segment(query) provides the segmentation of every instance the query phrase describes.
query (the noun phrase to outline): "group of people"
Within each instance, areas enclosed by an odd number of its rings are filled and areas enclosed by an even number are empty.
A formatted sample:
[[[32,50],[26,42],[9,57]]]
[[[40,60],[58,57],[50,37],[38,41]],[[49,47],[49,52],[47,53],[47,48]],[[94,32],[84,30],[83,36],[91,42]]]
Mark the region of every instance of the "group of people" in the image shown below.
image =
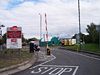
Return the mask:
[[[34,53],[35,51],[39,51],[40,50],[40,46],[32,42],[30,42],[30,53]]]

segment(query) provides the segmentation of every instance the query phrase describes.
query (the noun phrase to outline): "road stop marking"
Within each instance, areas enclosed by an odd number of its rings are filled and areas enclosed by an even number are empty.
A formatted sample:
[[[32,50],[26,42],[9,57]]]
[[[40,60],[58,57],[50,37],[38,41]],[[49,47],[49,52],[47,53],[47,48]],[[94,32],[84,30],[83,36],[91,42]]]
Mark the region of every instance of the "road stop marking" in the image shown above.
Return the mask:
[[[41,75],[45,74],[46,75],[68,75],[66,74],[71,75],[75,75],[77,71],[79,66],[69,66],[55,65],[41,65],[37,66],[37,67],[32,69],[31,73],[33,74],[37,74]]]

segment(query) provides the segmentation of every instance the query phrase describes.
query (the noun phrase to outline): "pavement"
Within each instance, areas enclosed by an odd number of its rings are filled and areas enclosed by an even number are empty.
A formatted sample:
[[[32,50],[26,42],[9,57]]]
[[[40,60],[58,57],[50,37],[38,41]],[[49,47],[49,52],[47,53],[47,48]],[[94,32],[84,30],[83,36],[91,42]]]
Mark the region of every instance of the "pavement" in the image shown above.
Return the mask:
[[[28,68],[32,66],[35,62],[40,61],[44,61],[48,59],[48,56],[44,53],[46,52],[40,51],[38,52],[36,52],[34,53],[32,58],[31,59],[24,62],[20,64],[14,65],[0,69],[0,75],[9,75],[19,72]]]

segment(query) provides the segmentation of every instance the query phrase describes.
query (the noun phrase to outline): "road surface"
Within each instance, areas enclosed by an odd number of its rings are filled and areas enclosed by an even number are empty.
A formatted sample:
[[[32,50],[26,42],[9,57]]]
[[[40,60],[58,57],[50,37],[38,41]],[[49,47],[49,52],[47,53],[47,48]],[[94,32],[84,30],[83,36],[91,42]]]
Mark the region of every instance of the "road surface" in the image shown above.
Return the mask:
[[[77,52],[73,52],[68,50],[66,50],[55,48],[56,49],[52,50],[52,58],[51,58],[46,61],[39,61],[37,62],[31,67],[30,68],[18,73],[14,74],[15,75],[100,75],[100,59],[98,58],[93,57],[95,56],[90,56],[86,54],[82,54],[81,52],[81,54]]]

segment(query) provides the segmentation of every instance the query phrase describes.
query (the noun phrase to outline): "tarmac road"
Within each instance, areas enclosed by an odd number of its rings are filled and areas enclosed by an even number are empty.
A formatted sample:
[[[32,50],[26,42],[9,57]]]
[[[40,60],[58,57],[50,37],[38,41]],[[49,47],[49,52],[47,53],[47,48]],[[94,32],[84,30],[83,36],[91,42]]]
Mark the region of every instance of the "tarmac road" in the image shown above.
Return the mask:
[[[15,75],[100,75],[100,59],[98,58],[94,58],[96,57],[86,55],[81,53],[81,54],[77,52],[74,52],[66,50],[56,48],[53,50],[52,51],[53,56],[52,54],[51,57],[48,57],[48,60],[44,61],[39,61],[37,62],[31,67],[30,68],[18,73],[14,74]]]

